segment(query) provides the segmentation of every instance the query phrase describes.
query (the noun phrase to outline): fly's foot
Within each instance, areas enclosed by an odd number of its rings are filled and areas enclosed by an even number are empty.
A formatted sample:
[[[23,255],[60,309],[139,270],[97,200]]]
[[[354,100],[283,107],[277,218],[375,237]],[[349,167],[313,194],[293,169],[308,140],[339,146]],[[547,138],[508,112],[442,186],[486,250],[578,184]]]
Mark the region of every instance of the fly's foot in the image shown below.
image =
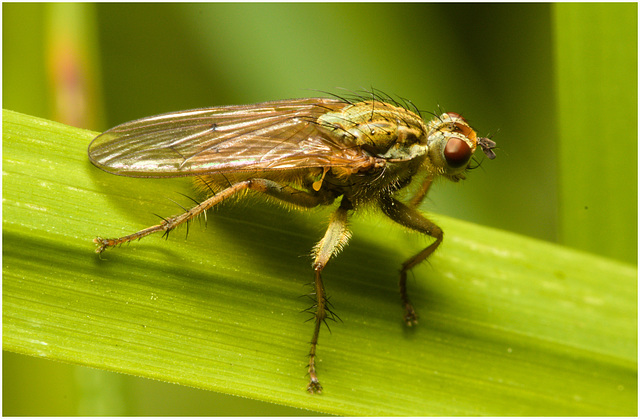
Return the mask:
[[[307,387],[307,391],[312,394],[321,394],[323,389],[316,376],[314,374],[310,379],[310,381]]]
[[[98,246],[95,250],[96,253],[100,254],[105,251],[108,247],[112,247],[116,244],[115,243],[113,239],[106,239],[99,237],[93,238],[93,242],[97,244]]]
[[[418,321],[418,316],[411,303],[407,302],[404,305],[405,311],[404,316],[404,320],[407,326],[412,326],[417,325]]]
[[[323,388],[319,382],[316,372],[315,367],[315,356],[312,356],[310,360],[308,372],[309,378],[309,383],[307,387],[307,391],[311,394],[318,394],[322,393]]]

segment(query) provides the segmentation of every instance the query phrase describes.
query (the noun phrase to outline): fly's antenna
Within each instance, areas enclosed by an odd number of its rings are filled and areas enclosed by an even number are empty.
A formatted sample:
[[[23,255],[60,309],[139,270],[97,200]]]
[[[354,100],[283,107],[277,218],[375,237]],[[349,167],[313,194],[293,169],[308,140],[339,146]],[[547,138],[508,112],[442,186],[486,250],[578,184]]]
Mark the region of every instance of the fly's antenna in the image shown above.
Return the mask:
[[[492,150],[496,147],[496,143],[489,138],[491,137],[482,137],[477,139],[477,141],[480,146],[487,157],[491,160],[495,159],[496,155],[494,151]]]

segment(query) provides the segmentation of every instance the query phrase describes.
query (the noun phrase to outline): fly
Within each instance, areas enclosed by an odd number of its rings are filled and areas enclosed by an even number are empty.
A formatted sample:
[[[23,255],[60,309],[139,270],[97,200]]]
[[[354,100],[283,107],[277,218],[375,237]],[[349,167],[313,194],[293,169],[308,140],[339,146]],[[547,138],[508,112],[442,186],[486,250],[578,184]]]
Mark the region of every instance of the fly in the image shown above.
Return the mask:
[[[157,232],[167,233],[235,195],[247,191],[267,196],[292,207],[309,208],[337,203],[325,234],[312,250],[315,283],[313,312],[314,326],[309,355],[307,390],[311,393],[322,392],[316,369],[316,350],[321,324],[331,315],[321,275],[330,258],[346,245],[350,237],[348,222],[350,214],[363,207],[376,207],[397,223],[432,237],[434,242],[401,264],[399,287],[405,322],[408,326],[416,325],[418,317],[408,296],[406,286],[407,272],[430,256],[443,241],[443,231],[416,209],[427,194],[433,181],[440,176],[456,182],[462,179],[478,146],[490,160],[495,158],[493,141],[477,135],[464,118],[457,113],[445,112],[425,123],[418,110],[373,93],[371,98],[358,97],[355,101],[342,98],[312,98],[276,101],[250,105],[206,108],[162,114],[125,123],[104,132],[91,142],[88,152],[91,163],[109,173],[132,177],[194,177],[201,189],[209,192],[206,199],[179,215],[164,219],[161,223],[120,238],[96,238],[97,253]],[[423,174],[425,179],[415,195],[404,204],[394,196],[409,185],[414,177]]]

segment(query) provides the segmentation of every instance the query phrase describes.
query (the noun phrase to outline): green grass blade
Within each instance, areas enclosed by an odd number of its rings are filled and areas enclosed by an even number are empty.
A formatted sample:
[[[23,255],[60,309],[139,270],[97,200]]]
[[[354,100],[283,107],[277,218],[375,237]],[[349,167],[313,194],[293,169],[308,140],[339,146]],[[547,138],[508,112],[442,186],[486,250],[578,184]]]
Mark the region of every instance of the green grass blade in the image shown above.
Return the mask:
[[[560,3],[553,5],[555,30],[559,143],[560,236],[563,244],[637,264],[638,164],[637,50],[637,3]]]
[[[307,395],[305,369],[311,327],[303,310],[311,304],[300,296],[309,292],[312,275],[308,250],[322,233],[329,212],[296,214],[263,205],[230,205],[209,214],[208,228],[193,224],[187,241],[182,228],[166,241],[154,236],[97,257],[91,240],[95,235],[123,235],[157,222],[154,213],[166,216],[180,211],[168,198],[180,200],[179,192],[190,194],[190,184],[184,180],[131,179],[109,175],[90,166],[85,150],[94,133],[4,110],[3,115],[3,349],[16,352],[330,413],[345,415],[631,415],[637,414],[637,268],[555,245],[438,216],[433,217],[445,230],[445,244],[431,260],[413,271],[409,286],[422,323],[411,330],[403,326],[396,285],[399,262],[428,243],[427,239],[405,231],[379,217],[354,217],[352,244],[325,269],[325,285],[341,321],[320,333],[319,373],[326,392],[319,396]]]

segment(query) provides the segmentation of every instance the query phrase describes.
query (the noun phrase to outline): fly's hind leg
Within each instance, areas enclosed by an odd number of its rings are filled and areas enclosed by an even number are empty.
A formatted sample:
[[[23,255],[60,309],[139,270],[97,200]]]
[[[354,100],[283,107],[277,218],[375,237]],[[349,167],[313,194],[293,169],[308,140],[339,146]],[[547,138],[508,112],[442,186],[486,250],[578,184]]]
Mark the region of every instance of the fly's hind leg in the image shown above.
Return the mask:
[[[309,354],[309,362],[308,366],[309,382],[307,389],[310,393],[322,393],[322,388],[317,377],[316,364],[316,352],[320,329],[322,324],[326,322],[329,311],[327,307],[327,300],[321,275],[321,273],[331,257],[342,249],[346,244],[350,237],[350,233],[348,229],[348,210],[352,209],[351,203],[343,197],[340,207],[332,214],[328,228],[324,236],[314,249],[314,259],[313,266],[315,277],[315,297],[316,303],[313,308],[315,308],[314,317],[314,330],[311,341],[311,346]]]
[[[401,298],[405,313],[404,316],[405,323],[410,326],[417,324],[418,317],[409,299],[406,286],[407,272],[414,267],[423,261],[434,252],[441,243],[443,239],[443,231],[435,224],[422,215],[419,211],[412,207],[406,205],[391,197],[387,197],[379,200],[379,205],[385,214],[398,223],[404,226],[423,233],[436,239],[433,243],[404,262],[401,267],[399,285]]]
[[[108,248],[116,246],[142,238],[157,232],[169,232],[180,225],[189,221],[201,214],[205,211],[224,201],[239,192],[247,189],[264,193],[278,199],[303,207],[312,207],[329,203],[333,200],[320,194],[313,195],[288,186],[284,186],[270,180],[258,178],[238,182],[208,198],[180,215],[164,219],[160,224],[152,226],[129,235],[118,238],[106,238],[96,237],[93,242],[97,244],[96,253],[101,253]]]

